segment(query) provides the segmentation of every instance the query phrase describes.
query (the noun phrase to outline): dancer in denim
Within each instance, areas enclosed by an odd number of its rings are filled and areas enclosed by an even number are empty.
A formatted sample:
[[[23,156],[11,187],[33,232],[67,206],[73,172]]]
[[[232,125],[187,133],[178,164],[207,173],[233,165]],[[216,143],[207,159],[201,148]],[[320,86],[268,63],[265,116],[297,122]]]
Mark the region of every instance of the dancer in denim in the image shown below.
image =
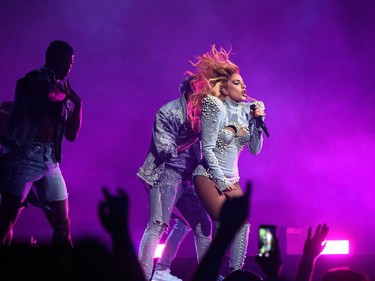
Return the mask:
[[[67,43],[59,40],[51,42],[46,51],[45,64],[42,68],[30,72],[17,81],[14,103],[1,138],[1,142],[9,151],[5,164],[4,182],[1,191],[0,218],[0,246],[9,246],[12,240],[12,230],[18,218],[33,185],[36,187],[39,201],[53,231],[53,244],[70,248],[73,246],[70,234],[70,224],[67,187],[60,169],[60,165],[62,158],[62,141],[64,137],[70,141],[74,141],[77,137],[81,126],[82,102],[80,98],[72,89],[68,78],[74,59],[73,48]]]
[[[170,280],[179,281],[180,279],[170,274],[169,266],[177,251],[179,244],[189,229],[193,229],[198,262],[203,256],[211,241],[211,220],[196,195],[192,185],[192,173],[201,158],[201,153],[198,134],[191,129],[186,112],[186,100],[191,92],[190,85],[190,77],[187,77],[180,86],[181,98],[172,101],[161,107],[157,112],[152,134],[152,140],[149,152],[143,165],[139,170],[137,174],[143,181],[149,196],[149,220],[140,243],[139,252],[139,261],[145,275],[146,280]],[[164,232],[168,229],[172,211],[175,206],[185,218],[177,220],[172,231],[167,239],[163,255],[155,267],[155,271],[153,275],[154,255],[156,248]]]
[[[196,69],[195,73],[189,73],[194,76],[192,83],[194,90],[189,100],[188,107],[188,114],[194,128],[201,133],[203,159],[193,173],[194,185],[199,198],[214,222],[219,221],[221,207],[228,198],[243,196],[243,192],[239,184],[238,160],[245,145],[254,156],[260,152],[263,144],[262,129],[256,117],[264,116],[264,104],[259,101],[248,102],[249,98],[246,91],[246,86],[239,72],[239,67],[229,60],[229,53],[222,48],[218,50],[213,45],[211,51],[198,57],[196,63],[192,62]],[[237,233],[230,247],[229,272],[243,268],[248,243],[249,225],[247,219]]]

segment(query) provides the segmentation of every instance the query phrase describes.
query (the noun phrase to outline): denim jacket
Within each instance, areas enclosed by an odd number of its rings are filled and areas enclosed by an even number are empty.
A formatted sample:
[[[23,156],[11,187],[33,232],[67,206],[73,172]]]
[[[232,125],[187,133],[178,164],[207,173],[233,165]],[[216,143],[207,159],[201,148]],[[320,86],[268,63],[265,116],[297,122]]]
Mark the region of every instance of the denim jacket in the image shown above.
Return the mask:
[[[34,70],[28,73],[22,78],[17,81],[15,94],[14,105],[9,116],[6,127],[0,139],[0,142],[10,149],[25,150],[29,148],[34,140],[40,125],[45,117],[53,106],[53,111],[59,121],[55,123],[55,133],[53,141],[57,161],[61,163],[61,145],[65,130],[65,124],[72,110],[72,105],[69,99],[52,105],[48,98],[51,91],[51,87],[57,83],[53,72],[44,67],[38,70]]]
[[[167,167],[173,168],[179,172],[187,174],[192,173],[201,158],[200,144],[198,140],[198,136],[189,131],[187,124],[187,104],[183,95],[181,98],[168,102],[157,111],[153,127],[150,148],[144,163],[137,172],[137,176],[149,184],[155,186],[160,176]],[[186,143],[191,146],[178,155],[177,148],[181,145]]]
[[[250,111],[250,107],[251,103],[243,102],[235,102],[229,99],[222,101],[218,98],[213,96],[207,96],[202,103],[202,118],[201,116],[202,129],[201,134],[203,159],[194,172],[194,175],[203,175],[212,179],[220,191],[225,191],[230,185],[239,181],[238,160],[245,144],[251,153],[255,155],[261,151],[263,140],[261,127],[257,127],[255,118],[251,118]],[[238,134],[242,128],[246,132],[242,135]],[[231,127],[236,131],[233,134],[227,127]]]

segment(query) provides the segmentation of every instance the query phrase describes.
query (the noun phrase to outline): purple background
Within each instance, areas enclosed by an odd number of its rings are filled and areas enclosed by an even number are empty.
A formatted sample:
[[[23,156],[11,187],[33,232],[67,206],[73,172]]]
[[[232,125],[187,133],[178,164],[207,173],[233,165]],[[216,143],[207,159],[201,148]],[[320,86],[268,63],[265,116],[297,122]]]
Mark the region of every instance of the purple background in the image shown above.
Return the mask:
[[[108,239],[99,222],[97,212],[98,201],[102,199],[101,186],[107,185],[113,193],[118,186],[124,188],[130,196],[130,225],[134,242],[137,248],[147,222],[148,200],[142,185],[136,177],[136,172],[143,162],[148,150],[154,114],[161,105],[179,96],[178,86],[185,71],[192,69],[188,61],[209,50],[212,44],[233,49],[232,60],[239,65],[250,95],[265,102],[267,115],[266,122],[271,135],[269,139],[265,138],[262,152],[256,158],[245,149],[240,160],[241,182],[244,186],[247,180],[253,181],[251,213],[252,228],[248,254],[254,254],[256,247],[256,229],[260,223],[276,224],[281,227],[300,229],[304,241],[306,228],[321,223],[329,223],[330,229],[329,239],[350,239],[352,252],[374,252],[375,138],[374,54],[375,36],[374,2],[370,0],[238,1],[179,1],[173,0],[151,1],[94,1],[82,0],[28,1],[2,0],[0,12],[1,67],[0,92],[1,100],[12,100],[16,80],[32,69],[42,67],[45,50],[51,40],[67,40],[75,48],[75,62],[71,75],[72,86],[83,99],[83,125],[76,143],[65,141],[62,168],[70,193],[72,232],[74,237],[90,234]],[[35,236],[37,240],[50,236],[50,230],[42,213],[33,207],[24,211],[14,231],[17,238]],[[187,244],[194,254],[192,243]]]

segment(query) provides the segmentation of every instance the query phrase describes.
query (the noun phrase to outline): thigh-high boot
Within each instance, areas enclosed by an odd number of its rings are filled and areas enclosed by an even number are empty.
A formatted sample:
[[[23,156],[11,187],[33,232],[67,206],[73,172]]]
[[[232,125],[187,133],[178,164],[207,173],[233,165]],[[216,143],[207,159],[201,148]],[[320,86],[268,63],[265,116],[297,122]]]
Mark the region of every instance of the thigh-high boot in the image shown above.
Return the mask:
[[[250,226],[248,223],[244,223],[237,232],[232,242],[230,247],[229,266],[229,273],[236,270],[242,269],[243,266],[245,261],[248,243],[248,239]]]
[[[206,233],[202,229],[202,225],[200,222],[196,227],[194,231],[194,238],[197,256],[197,262],[200,263],[203,257],[210,245],[212,240],[212,237],[210,232]]]

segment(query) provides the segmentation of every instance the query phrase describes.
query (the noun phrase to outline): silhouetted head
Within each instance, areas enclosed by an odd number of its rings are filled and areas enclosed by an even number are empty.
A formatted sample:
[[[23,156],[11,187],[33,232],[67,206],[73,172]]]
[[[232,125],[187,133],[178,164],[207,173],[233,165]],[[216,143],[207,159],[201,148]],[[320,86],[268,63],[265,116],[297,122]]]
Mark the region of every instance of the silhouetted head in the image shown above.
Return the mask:
[[[343,281],[369,281],[369,278],[364,274],[363,273],[348,269],[348,268],[343,269],[341,268],[333,268],[325,273],[323,276],[322,281],[334,281],[338,280]]]
[[[236,270],[232,272],[225,277],[223,281],[261,281],[264,279],[260,277],[260,276],[253,272],[247,270],[239,269],[241,270]]]
[[[74,62],[74,53],[73,49],[69,44],[64,41],[57,40],[51,42],[46,51],[45,58],[45,66],[55,72],[56,76],[56,79],[62,80],[67,77],[71,69]]]

